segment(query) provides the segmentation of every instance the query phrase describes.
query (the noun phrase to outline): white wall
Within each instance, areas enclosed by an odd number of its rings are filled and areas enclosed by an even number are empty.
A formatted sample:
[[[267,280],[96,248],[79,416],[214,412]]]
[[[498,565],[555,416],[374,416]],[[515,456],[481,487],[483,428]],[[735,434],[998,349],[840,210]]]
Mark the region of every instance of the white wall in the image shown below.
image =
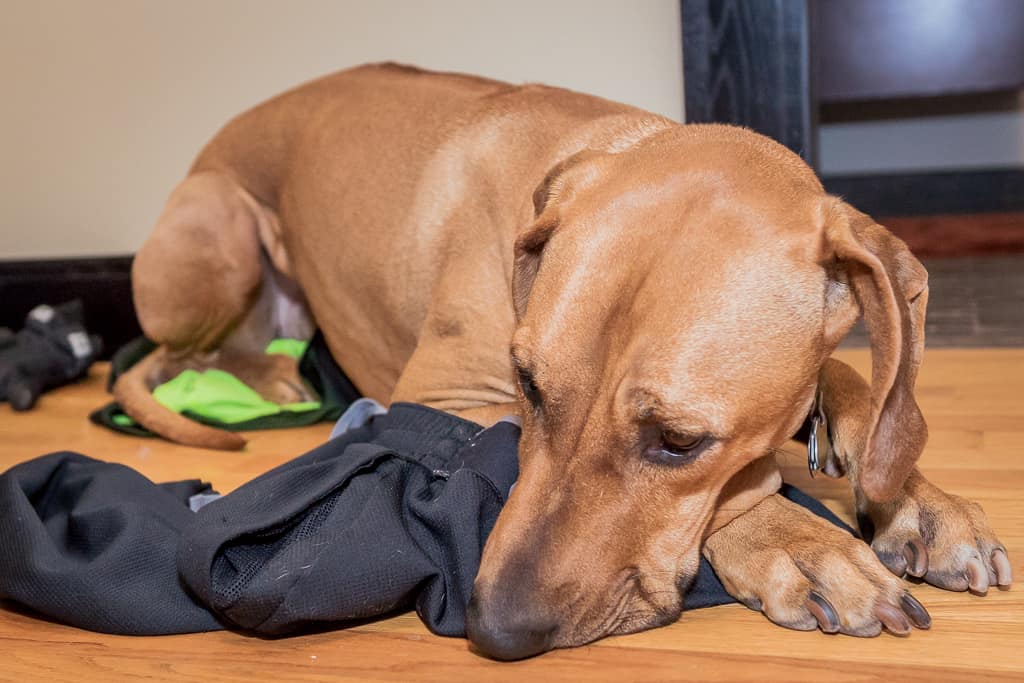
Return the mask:
[[[3,0],[0,29],[0,259],[128,253],[140,246],[173,185],[181,178],[200,146],[231,116],[281,90],[324,73],[368,61],[396,60],[433,68],[472,72],[515,82],[542,81],[623,101],[681,120],[683,104],[678,0],[153,0]]]

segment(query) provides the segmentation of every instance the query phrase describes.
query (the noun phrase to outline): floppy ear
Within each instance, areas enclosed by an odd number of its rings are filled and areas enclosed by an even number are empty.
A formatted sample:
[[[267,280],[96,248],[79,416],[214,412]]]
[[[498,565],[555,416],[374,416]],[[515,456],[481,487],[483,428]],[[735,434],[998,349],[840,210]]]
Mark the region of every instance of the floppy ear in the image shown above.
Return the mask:
[[[533,193],[534,222],[519,234],[515,242],[512,290],[516,321],[521,321],[525,312],[531,290],[540,266],[543,249],[561,221],[561,210],[581,185],[594,177],[593,168],[588,172],[585,162],[606,154],[597,150],[585,149],[568,157],[557,164],[549,171]]]
[[[858,460],[859,478],[857,483],[868,498],[877,502],[888,501],[897,494],[921,453],[927,439],[927,427],[914,397],[914,387],[923,352],[925,315],[928,295],[927,272],[902,241],[867,216],[834,199],[825,226],[825,250],[838,281],[829,286],[849,286],[864,318],[872,349],[871,410],[864,451]],[[844,304],[829,312],[836,319],[826,322],[826,337],[854,322]],[[826,310],[830,306],[826,295]]]
[[[543,249],[551,235],[558,226],[557,216],[540,216],[527,230],[516,239],[512,283],[512,291],[516,323],[520,322],[524,316],[530,293],[539,268]]]

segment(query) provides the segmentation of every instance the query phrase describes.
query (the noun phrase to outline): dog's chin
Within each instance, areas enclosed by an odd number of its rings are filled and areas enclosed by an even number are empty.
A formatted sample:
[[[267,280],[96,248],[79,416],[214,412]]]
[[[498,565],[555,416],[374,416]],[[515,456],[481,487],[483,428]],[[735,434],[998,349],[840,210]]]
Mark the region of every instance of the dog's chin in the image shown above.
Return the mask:
[[[681,614],[681,608],[669,611],[665,610],[653,611],[648,614],[639,614],[623,619],[617,627],[606,635],[625,635],[662,627],[676,622]]]
[[[554,639],[553,648],[564,648],[582,646],[606,637],[624,635],[650,630],[674,623],[681,617],[683,603],[682,592],[678,592],[679,597],[668,604],[654,604],[639,594],[634,595],[624,603],[609,613],[595,627],[574,629],[562,636]],[[679,586],[690,586],[694,577],[688,577],[679,582]],[[665,593],[671,593],[674,588],[667,588]]]
[[[557,638],[552,645],[551,649],[571,648],[586,645],[607,637],[632,634],[668,625],[677,621],[681,613],[681,609],[669,611],[663,610],[655,610],[649,607],[645,610],[638,609],[615,620],[610,626],[594,630],[581,630],[574,634],[568,634]]]

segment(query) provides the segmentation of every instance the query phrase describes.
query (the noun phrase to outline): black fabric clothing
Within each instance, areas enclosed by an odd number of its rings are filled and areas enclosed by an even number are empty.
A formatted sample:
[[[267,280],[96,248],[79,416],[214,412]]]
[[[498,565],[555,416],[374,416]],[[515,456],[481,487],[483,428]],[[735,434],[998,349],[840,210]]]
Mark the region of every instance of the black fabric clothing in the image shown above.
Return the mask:
[[[194,481],[157,485],[126,466],[105,463],[74,453],[54,453],[16,466],[0,476],[0,597],[18,602],[56,620],[84,628],[111,633],[148,635],[232,628],[275,636],[311,627],[338,625],[413,608],[434,634],[462,635],[465,613],[483,546],[517,474],[518,427],[502,421],[490,429],[420,405],[395,404],[390,411],[263,475],[192,513],[188,498],[211,491],[209,485]],[[702,560],[699,574],[685,601],[688,609],[732,602],[708,564]],[[820,503],[789,487],[783,491],[793,500],[841,525]]]
[[[201,600],[234,626],[275,636],[312,623],[370,618],[412,606],[435,634],[460,635],[482,548],[517,473],[518,427],[505,422],[483,432],[479,425],[422,406],[398,403],[386,414],[344,434],[300,458],[274,469],[203,509],[181,547],[178,559],[179,574]]]
[[[247,431],[299,427],[326,421],[336,421],[349,404],[362,395],[335,362],[329,351],[322,333],[318,330],[311,340],[299,363],[299,371],[303,378],[318,395],[321,404],[319,408],[299,412],[287,411],[234,423],[227,423],[186,410],[181,414],[197,422],[229,431]],[[108,391],[118,377],[156,348],[153,342],[143,337],[139,337],[118,350],[112,358],[108,386]],[[141,437],[156,437],[154,433],[134,422],[126,424],[119,422],[119,418],[125,415],[118,402],[111,402],[92,412],[89,417],[92,422],[118,432]]]
[[[195,480],[158,486],[130,468],[67,452],[48,455],[17,465],[0,477],[0,598],[10,599],[51,618],[83,628],[110,633],[149,635],[220,629],[217,619],[184,590],[175,568],[176,540],[197,516],[187,506],[191,494],[211,491],[209,486]]]
[[[462,634],[465,610],[484,542],[517,475],[518,428],[505,422],[483,432],[479,425],[421,406],[397,403],[389,412],[259,477],[194,513],[188,508],[188,497],[209,490],[197,482],[159,487],[125,466],[103,463],[75,453],[57,453],[23,463],[0,475],[0,535],[6,552],[0,553],[0,595],[62,622],[103,632],[148,635],[209,630],[226,626],[275,636],[318,624],[364,619],[414,607],[432,631],[447,635]]]

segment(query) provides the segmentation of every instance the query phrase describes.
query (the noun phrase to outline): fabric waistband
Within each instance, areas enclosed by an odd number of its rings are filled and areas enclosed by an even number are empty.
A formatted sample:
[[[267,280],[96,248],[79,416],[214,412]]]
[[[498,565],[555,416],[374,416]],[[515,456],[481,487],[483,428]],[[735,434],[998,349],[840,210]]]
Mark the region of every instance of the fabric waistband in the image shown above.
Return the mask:
[[[399,429],[419,433],[427,437],[439,439],[452,439],[458,441],[467,441],[483,430],[482,426],[474,422],[423,405],[403,402],[396,402],[391,405],[386,414],[373,418],[377,430],[390,429]]]
[[[446,478],[461,469],[472,469],[492,482],[504,501],[518,475],[518,445],[520,430],[517,425],[509,422],[501,422],[487,429],[476,423],[423,405],[399,402],[393,404],[387,413],[373,418],[373,429],[383,437],[390,431],[394,430],[402,433],[393,444],[387,437],[378,442],[393,447],[398,447]]]

